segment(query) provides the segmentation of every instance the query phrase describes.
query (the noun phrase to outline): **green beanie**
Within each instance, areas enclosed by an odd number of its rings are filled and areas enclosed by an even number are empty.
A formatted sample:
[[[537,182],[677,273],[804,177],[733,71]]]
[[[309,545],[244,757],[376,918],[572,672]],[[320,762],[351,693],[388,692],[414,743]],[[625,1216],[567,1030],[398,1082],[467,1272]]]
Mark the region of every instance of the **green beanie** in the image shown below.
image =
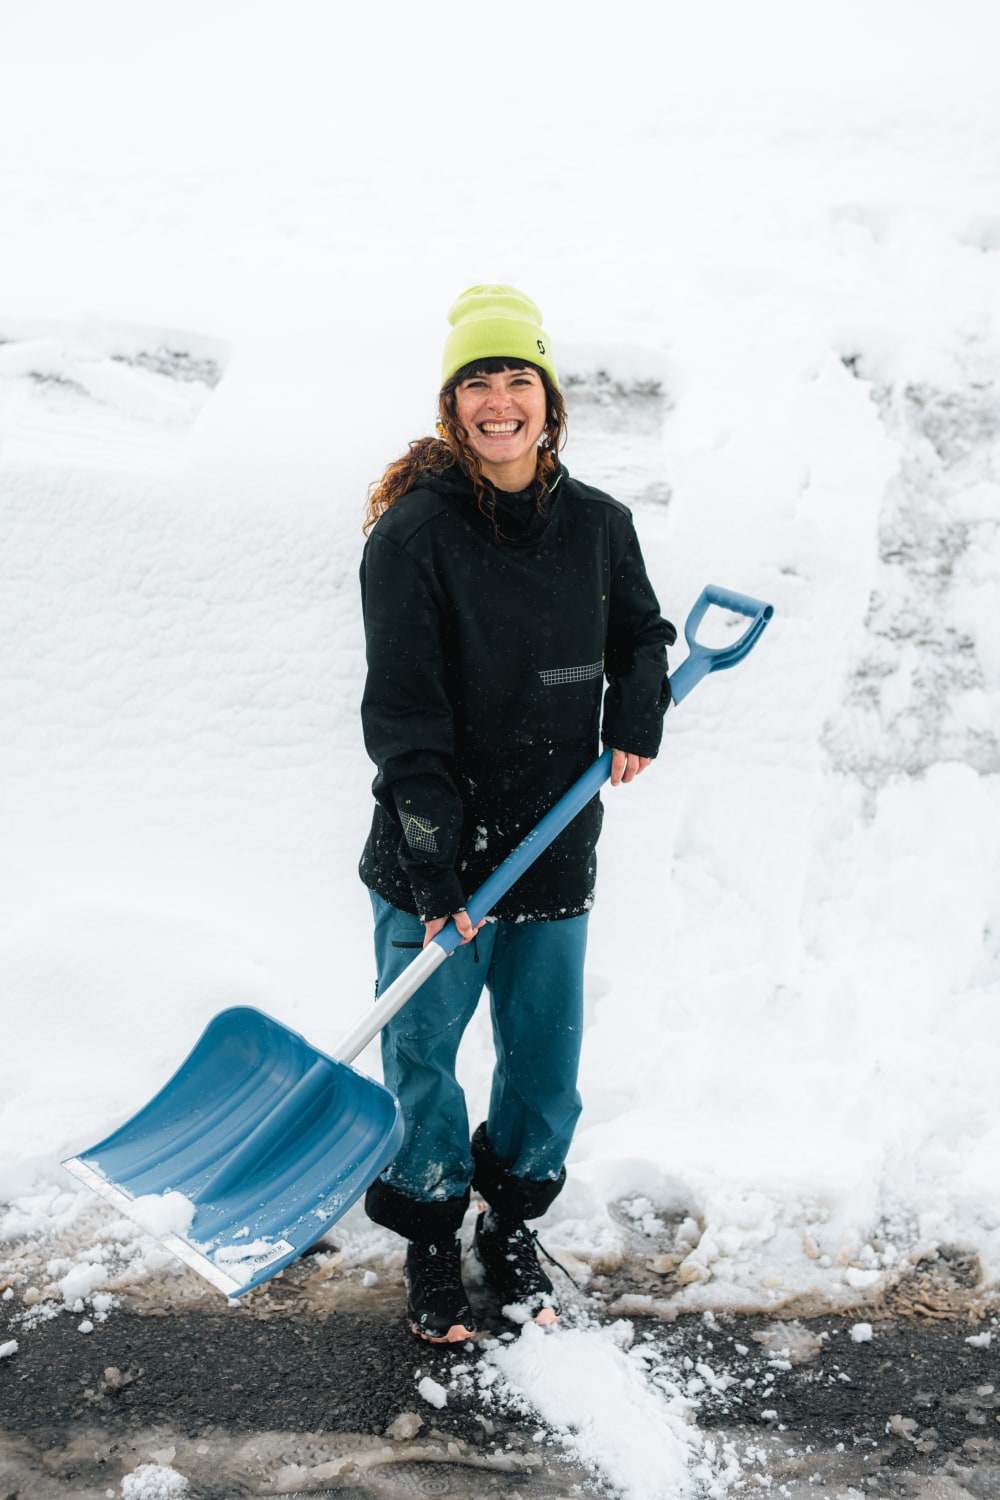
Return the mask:
[[[557,387],[559,383],[549,338],[541,326],[541,312],[532,300],[512,286],[501,284],[472,286],[459,296],[448,314],[452,328],[445,345],[442,375],[442,385],[462,367],[477,360],[495,357],[513,357],[542,367]]]

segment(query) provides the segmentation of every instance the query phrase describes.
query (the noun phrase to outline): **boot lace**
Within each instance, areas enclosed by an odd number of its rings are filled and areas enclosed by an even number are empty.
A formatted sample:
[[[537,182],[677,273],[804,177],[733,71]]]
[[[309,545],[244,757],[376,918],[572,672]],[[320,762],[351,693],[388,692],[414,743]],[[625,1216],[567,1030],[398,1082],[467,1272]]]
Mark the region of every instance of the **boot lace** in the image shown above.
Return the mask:
[[[536,1250],[551,1265],[561,1271],[578,1291],[579,1284],[563,1265],[544,1247],[539,1238],[537,1230],[531,1230],[523,1223],[511,1234],[511,1242],[515,1249],[515,1253],[511,1258],[515,1261],[516,1272],[527,1271],[534,1262]]]

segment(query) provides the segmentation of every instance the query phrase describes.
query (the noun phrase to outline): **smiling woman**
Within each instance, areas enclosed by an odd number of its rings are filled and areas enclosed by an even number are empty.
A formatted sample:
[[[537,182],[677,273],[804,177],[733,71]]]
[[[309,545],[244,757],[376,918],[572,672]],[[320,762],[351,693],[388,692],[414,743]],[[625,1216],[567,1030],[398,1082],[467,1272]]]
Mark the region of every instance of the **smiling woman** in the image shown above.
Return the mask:
[[[365,1197],[369,1216],[409,1240],[405,1267],[410,1327],[432,1342],[464,1341],[476,1325],[462,1281],[458,1236],[474,1187],[487,1206],[476,1222],[474,1246],[498,1302],[544,1324],[556,1320],[559,1305],[525,1222],[543,1214],[559,1192],[581,1103],[577,1088],[583,1009],[583,967],[602,810],[596,796],[475,930],[464,907],[467,898],[596,757],[600,739],[614,748],[611,784],[629,783],[656,756],[669,697],[665,651],[676,635],[658,609],[628,511],[609,496],[572,478],[558,460],[566,416],[549,339],[536,304],[513,287],[490,284],[463,292],[451,309],[438,403],[438,436],[419,439],[371,488],[361,575],[368,667],[362,712],[366,748],[377,768],[374,818],[359,870],[372,898],[379,991],[453,918],[464,944],[387,1024],[382,1034],[383,1073],[401,1106],[406,1131],[400,1152]],[[490,1000],[497,1057],[487,1119],[473,1134],[455,1070],[459,1043],[486,987]]]

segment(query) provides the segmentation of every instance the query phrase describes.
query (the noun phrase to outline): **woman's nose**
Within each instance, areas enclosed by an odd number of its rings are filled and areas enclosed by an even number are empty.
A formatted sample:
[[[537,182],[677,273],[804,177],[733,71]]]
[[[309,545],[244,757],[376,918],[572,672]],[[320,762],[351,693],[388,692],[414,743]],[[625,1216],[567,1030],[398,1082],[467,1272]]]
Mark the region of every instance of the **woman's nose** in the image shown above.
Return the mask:
[[[488,399],[488,404],[494,412],[499,413],[506,409],[510,399],[505,391],[493,391]]]

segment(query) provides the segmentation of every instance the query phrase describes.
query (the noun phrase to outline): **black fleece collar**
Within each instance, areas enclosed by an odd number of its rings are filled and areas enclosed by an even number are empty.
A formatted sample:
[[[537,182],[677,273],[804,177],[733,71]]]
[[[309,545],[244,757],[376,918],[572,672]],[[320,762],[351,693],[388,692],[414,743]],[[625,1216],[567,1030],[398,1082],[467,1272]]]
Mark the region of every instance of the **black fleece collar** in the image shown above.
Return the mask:
[[[539,508],[537,483],[519,492],[496,490],[487,484],[487,494],[493,501],[493,516],[485,514],[478,500],[469,475],[456,463],[441,475],[425,473],[417,480],[415,488],[424,488],[446,497],[456,505],[469,523],[490,533],[499,546],[528,546],[537,544],[548,529],[561,498],[568,471],[561,465]]]

